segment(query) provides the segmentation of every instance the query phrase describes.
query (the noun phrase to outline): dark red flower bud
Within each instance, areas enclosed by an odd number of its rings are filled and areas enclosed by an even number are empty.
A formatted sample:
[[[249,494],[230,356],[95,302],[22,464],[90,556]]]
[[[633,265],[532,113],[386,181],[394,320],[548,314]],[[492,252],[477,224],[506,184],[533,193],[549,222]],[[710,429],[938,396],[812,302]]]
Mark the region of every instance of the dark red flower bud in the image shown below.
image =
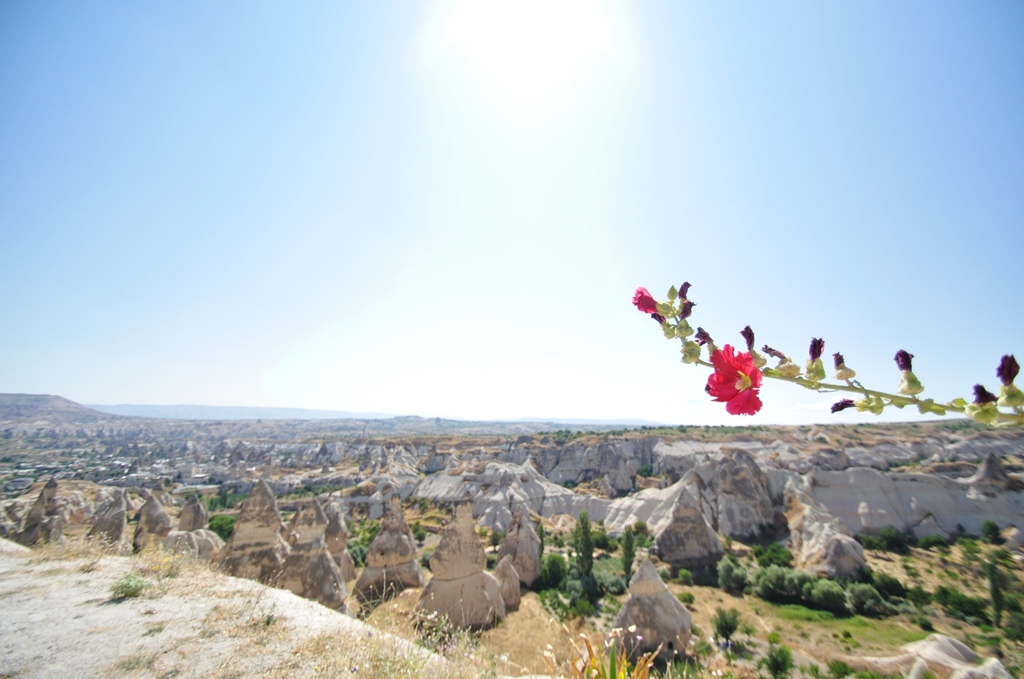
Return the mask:
[[[665,317],[664,317],[657,313],[652,313],[650,317],[654,319],[660,324],[664,324],[666,321]]]
[[[692,284],[685,282],[680,286],[678,293],[678,297],[682,300],[686,301],[688,291]]]
[[[682,303],[679,315],[679,318],[682,320],[690,317],[692,313],[692,310],[696,303],[687,300]]]
[[[980,405],[988,403],[992,403],[998,401],[997,396],[989,392],[980,384],[976,384],[973,388],[975,396],[974,403]]]
[[[702,346],[708,343],[713,343],[713,339],[711,337],[702,327],[698,327],[694,338],[697,343]]]
[[[764,345],[761,351],[768,355],[780,360],[786,360],[787,357],[781,352],[774,349],[767,345]]]
[[[632,303],[643,313],[651,314],[657,312],[657,302],[650,294],[647,289],[643,287],[639,287],[635,292]]]
[[[812,362],[820,358],[823,352],[825,343],[823,339],[816,338],[812,338],[809,350],[810,359]]]
[[[855,407],[854,401],[850,399],[843,399],[831,405],[831,413],[835,413],[850,408]]]
[[[1004,355],[1001,360],[997,370],[997,374],[1003,385],[1010,385],[1015,379],[1019,373],[1020,367],[1013,355]]]
[[[837,371],[845,364],[844,358],[842,354],[837,352],[833,354],[834,360],[834,366]]]
[[[748,351],[753,351],[754,347],[755,337],[753,331],[748,324],[740,333],[745,340],[747,345]]]
[[[895,355],[894,359],[901,371],[912,371],[912,363],[913,355],[904,350],[899,350]]]

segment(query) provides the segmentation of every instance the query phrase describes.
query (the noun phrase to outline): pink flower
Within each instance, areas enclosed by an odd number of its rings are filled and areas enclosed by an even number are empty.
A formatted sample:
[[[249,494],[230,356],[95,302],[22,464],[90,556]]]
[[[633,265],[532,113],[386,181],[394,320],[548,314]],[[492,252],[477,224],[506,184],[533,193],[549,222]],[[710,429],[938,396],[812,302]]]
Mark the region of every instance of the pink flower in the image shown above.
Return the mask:
[[[725,402],[728,413],[735,415],[741,414],[752,415],[758,412],[763,406],[758,394],[762,380],[762,374],[754,364],[751,354],[746,352],[736,353],[732,345],[726,345],[721,349],[715,351],[710,358],[716,372],[709,376],[705,391],[718,402]]]
[[[635,293],[632,302],[642,313],[651,314],[657,312],[657,302],[645,287],[638,287]]]

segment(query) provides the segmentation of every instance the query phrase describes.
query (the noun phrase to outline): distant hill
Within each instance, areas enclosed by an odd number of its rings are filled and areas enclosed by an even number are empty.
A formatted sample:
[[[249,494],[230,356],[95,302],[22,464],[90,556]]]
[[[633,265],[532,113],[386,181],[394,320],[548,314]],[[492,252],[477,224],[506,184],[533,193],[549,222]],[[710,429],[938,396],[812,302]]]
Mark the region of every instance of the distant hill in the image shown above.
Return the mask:
[[[0,394],[0,420],[17,419],[36,419],[45,420],[56,423],[75,422],[93,422],[103,419],[111,419],[108,415],[89,408],[72,401],[56,395],[22,394]]]
[[[365,419],[384,419],[396,417],[392,414],[337,411],[294,408],[255,407],[235,406],[210,406],[185,404],[175,405],[137,405],[129,404],[107,405],[97,405],[89,404],[88,407],[97,411],[116,415],[187,420],[287,420],[291,419],[312,420]]]

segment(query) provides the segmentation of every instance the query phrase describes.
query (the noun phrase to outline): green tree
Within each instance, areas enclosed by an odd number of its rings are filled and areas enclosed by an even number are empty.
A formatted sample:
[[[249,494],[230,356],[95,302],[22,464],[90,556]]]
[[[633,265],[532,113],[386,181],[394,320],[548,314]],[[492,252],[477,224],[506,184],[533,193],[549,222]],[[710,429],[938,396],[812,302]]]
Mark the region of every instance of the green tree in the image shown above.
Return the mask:
[[[717,569],[718,578],[720,587],[724,590],[731,593],[741,593],[747,584],[747,573],[733,556],[726,556],[719,563]]]
[[[737,609],[731,608],[727,610],[717,607],[714,615],[711,621],[715,630],[716,637],[722,639],[727,642],[731,640],[732,635],[736,632],[739,624],[739,613]]]
[[[636,552],[636,545],[632,526],[627,525],[624,530],[621,542],[622,554],[622,566],[627,582],[631,574],[632,567]]]
[[[758,661],[757,668],[766,670],[772,679],[785,679],[790,676],[793,668],[792,653],[788,647],[780,645],[771,644],[768,651],[764,657]]]
[[[492,548],[496,548],[500,545],[503,540],[505,536],[505,532],[496,529],[491,532],[489,539],[489,542]]]
[[[991,605],[993,614],[992,620],[995,627],[1000,627],[1004,604],[1003,589],[1003,575],[1000,570],[998,564],[995,554],[990,554],[986,567],[986,572],[989,582],[989,589]]]
[[[537,521],[536,532],[540,542],[539,547],[539,554],[542,558],[544,553],[545,539],[545,532],[542,521]]]
[[[983,522],[981,528],[983,537],[991,544],[1000,544],[1002,541],[998,524],[989,518]]]
[[[576,527],[576,535],[575,548],[577,553],[576,562],[582,576],[588,576],[592,574],[593,566],[593,543],[588,512],[581,512]]]

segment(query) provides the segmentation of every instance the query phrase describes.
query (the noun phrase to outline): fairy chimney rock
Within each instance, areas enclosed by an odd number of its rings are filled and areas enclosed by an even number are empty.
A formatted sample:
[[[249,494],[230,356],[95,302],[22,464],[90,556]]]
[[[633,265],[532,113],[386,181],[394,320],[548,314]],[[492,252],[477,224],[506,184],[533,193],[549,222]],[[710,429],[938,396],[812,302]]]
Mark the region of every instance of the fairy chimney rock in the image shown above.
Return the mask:
[[[133,538],[133,547],[136,552],[146,548],[152,540],[162,541],[172,530],[172,519],[154,494],[151,494],[139,512],[139,520]]]
[[[541,569],[540,540],[522,505],[517,505],[512,520],[498,554],[499,561],[506,557],[510,557],[515,570],[518,574],[521,582],[528,587],[532,586],[539,574]]]
[[[179,519],[178,531],[189,531],[205,529],[207,524],[208,514],[206,507],[199,499],[198,495],[193,494],[182,509]]]

